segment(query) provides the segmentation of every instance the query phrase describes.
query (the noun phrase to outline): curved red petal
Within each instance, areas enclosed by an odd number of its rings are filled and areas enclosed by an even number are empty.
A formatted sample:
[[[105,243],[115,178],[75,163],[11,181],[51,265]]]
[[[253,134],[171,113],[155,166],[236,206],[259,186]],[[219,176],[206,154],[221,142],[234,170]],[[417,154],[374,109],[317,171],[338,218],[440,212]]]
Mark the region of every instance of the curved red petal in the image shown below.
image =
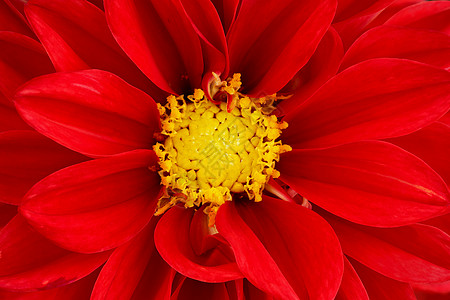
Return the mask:
[[[72,151],[33,131],[7,131],[0,134],[0,202],[8,203],[17,205],[21,203],[23,197],[30,188],[40,180],[54,172],[65,167],[82,162],[89,158]]]
[[[343,269],[342,253],[336,237],[330,226],[315,213],[301,206],[268,197],[264,197],[262,201],[257,203],[249,202],[227,202],[220,207],[216,219],[216,225],[218,230],[230,244],[235,254],[238,265],[245,276],[257,287],[271,294],[276,298],[289,299],[302,299],[309,295],[309,299],[331,299],[336,295],[342,277]]]
[[[57,0],[53,1],[39,0],[32,0],[26,6],[26,14],[32,26],[49,55],[57,71],[74,71],[93,68],[108,71],[118,75],[129,83],[151,94],[157,89],[123,52],[114,39],[107,25],[104,12],[85,0]]]
[[[40,44],[34,40],[26,36],[12,32],[0,32],[0,94],[4,94],[11,101],[16,90],[20,85],[33,78],[41,75],[54,72],[54,69],[44,50]]]
[[[0,232],[0,248],[2,255],[0,259],[0,288],[12,291],[34,291],[53,288],[65,285],[80,279],[86,276],[92,272],[105,262],[110,253],[106,252],[88,255],[70,252],[54,245],[34,231],[20,215],[11,220]]]
[[[150,220],[154,212],[159,191],[159,177],[156,172],[150,170],[157,162],[157,158],[153,151],[145,150],[137,150],[115,156],[86,162],[66,168],[47,177],[34,186],[26,195],[20,211],[35,229],[45,236],[64,248],[78,252],[87,253],[99,252],[119,246],[134,237]]]
[[[377,58],[402,58],[421,62],[445,69],[450,66],[450,36],[443,33],[426,30],[422,30],[389,26],[380,26],[370,30],[360,37],[350,48],[346,53],[341,66],[341,70],[368,59]]]
[[[278,115],[283,115],[293,110],[306,100],[329,79],[337,73],[341,61],[344,53],[341,40],[337,32],[331,27],[324,36],[313,55],[308,62],[280,92],[281,95],[286,94],[290,97],[277,104],[277,110],[275,113]]]
[[[427,165],[421,160],[400,148],[386,142],[374,141],[366,141],[337,147],[325,150],[306,151],[296,150],[283,154],[277,168],[281,173],[281,180],[292,187],[298,193],[312,202],[333,213],[350,221],[370,226],[389,227],[410,224],[443,214],[449,208],[450,196],[447,186],[440,177]]]
[[[139,283],[144,272],[156,251],[153,240],[153,233],[157,220],[153,218],[137,236],[127,243],[117,248],[112,254],[101,271],[91,296],[92,300],[117,299],[131,299]],[[159,270],[155,269],[154,272],[158,272],[158,278],[163,270]],[[150,281],[147,286],[149,289]],[[157,281],[155,277],[153,281]],[[149,300],[149,297],[144,298]]]
[[[90,295],[96,279],[98,275],[98,271],[94,271],[94,272],[87,276],[77,281],[70,284],[46,290],[34,292],[14,292],[4,291],[0,290],[0,299],[5,300],[62,300],[60,299],[68,300],[72,300],[89,299]]]
[[[326,83],[306,102],[283,119],[289,123],[289,127],[283,131],[283,141],[295,148],[323,148],[363,140],[385,138],[399,136],[413,132],[437,120],[450,109],[450,72],[437,68],[408,60],[392,59],[372,59],[353,66],[338,74]]]
[[[31,31],[26,22],[25,18],[13,7],[7,2],[8,1],[0,1],[0,31],[9,31],[27,35],[28,36],[34,36],[33,32]]]
[[[211,0],[211,1],[214,5],[221,20],[222,25],[225,33],[228,33],[229,29],[234,21],[235,19],[239,4],[240,4],[240,0]]]
[[[370,299],[381,300],[393,299],[412,300],[416,300],[413,290],[410,285],[410,284],[397,281],[384,276],[368,268],[361,264],[356,261],[349,258],[349,260],[361,279],[368,294]]]
[[[446,1],[432,1],[430,2],[424,1],[405,8],[386,21],[385,25],[404,26],[411,28],[434,30],[449,34],[450,34],[450,24],[448,21],[450,17],[450,2]]]
[[[335,300],[369,300],[367,293],[358,275],[351,264],[348,259],[344,257],[344,271],[342,280],[341,285],[337,294]]]
[[[417,224],[394,228],[376,228],[359,225],[336,217],[323,211],[319,213],[331,224],[339,239],[345,254],[372,269],[390,278],[405,282],[440,282],[450,279],[450,236],[438,229],[427,225]]]
[[[223,74],[226,76],[229,66],[229,61],[227,45],[224,29],[222,26],[220,18],[214,6],[210,0],[180,0],[185,10],[187,15],[200,38],[202,45],[204,57],[203,58],[205,66],[204,74],[208,74],[211,72],[218,74]]]
[[[155,231],[155,243],[158,250],[162,257],[169,265],[180,273],[190,278],[206,282],[223,282],[237,279],[243,277],[235,262],[226,257],[222,253],[222,249],[229,245],[220,245],[216,248],[211,249],[203,255],[196,254],[190,240],[190,230],[194,209],[186,209],[179,207],[174,207],[164,214],[158,224]]]
[[[118,77],[108,72],[97,70],[87,70],[75,72],[51,74],[34,79],[25,84],[16,94],[15,103],[18,110],[24,119],[39,132],[73,150],[90,156],[105,156],[141,148],[150,148],[154,142],[153,134],[159,127],[159,115],[155,102],[145,93],[129,85]]]
[[[378,12],[382,10],[388,6],[396,0],[370,0],[366,1],[354,0],[338,0],[338,4],[335,17],[333,22],[339,22],[347,19],[359,17]]]
[[[105,0],[104,4],[108,23],[111,30],[118,43],[135,63],[147,76],[153,82],[162,89],[170,93],[184,94],[191,87],[200,87],[203,70],[203,61],[200,40],[185,12],[180,1],[138,0],[121,0],[117,1]]]
[[[278,92],[309,60],[329,26],[333,17],[336,6],[336,0],[317,0],[297,1],[293,0],[273,1],[268,1],[263,5],[256,1],[243,0],[241,4],[238,14],[227,36],[230,56],[231,72],[243,73],[244,91],[248,94],[255,96],[262,96]],[[254,25],[257,19],[257,26]]]
[[[435,123],[411,134],[397,138],[389,139],[388,141],[410,152],[423,160],[439,174],[449,186],[450,184],[450,158],[449,154],[450,144],[450,126],[443,123],[435,122]]]

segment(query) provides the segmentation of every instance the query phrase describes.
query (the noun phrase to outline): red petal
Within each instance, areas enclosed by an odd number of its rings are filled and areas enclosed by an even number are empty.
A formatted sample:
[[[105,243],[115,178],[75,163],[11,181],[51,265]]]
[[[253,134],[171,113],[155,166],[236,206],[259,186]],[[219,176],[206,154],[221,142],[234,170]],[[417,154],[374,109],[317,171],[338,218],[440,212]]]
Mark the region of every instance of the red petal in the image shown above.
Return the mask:
[[[227,300],[230,299],[227,291],[225,283],[217,283],[213,284],[194,280],[190,278],[186,278],[183,282],[179,289],[175,291],[172,295],[171,299],[183,300],[202,299]],[[192,296],[195,295],[195,298]]]
[[[141,150],[134,151],[107,158],[90,161],[69,167],[53,174],[36,184],[26,195],[20,210],[30,223],[42,234],[63,247],[75,251],[85,253],[99,252],[119,246],[134,237],[148,222],[153,215],[159,190],[159,178],[156,172],[148,169],[156,164],[157,158],[153,151]]]
[[[159,116],[155,102],[145,93],[129,85],[121,79],[110,73],[98,70],[88,70],[79,72],[63,73],[58,73],[40,77],[29,82],[20,89],[16,95],[15,104],[23,118],[29,122],[36,130],[71,149],[84,154],[94,156],[104,156],[142,148],[149,148],[154,143],[153,136],[154,131],[158,130]]]
[[[105,299],[130,299],[139,283],[146,268],[151,260],[152,256],[157,255],[153,240],[153,233],[156,223],[156,218],[152,221],[133,239],[129,242],[117,248],[112,254],[103,268],[95,285],[91,298],[96,300]],[[162,277],[161,270],[156,269],[152,272],[158,272],[158,276],[153,278],[154,281]],[[157,286],[153,286],[153,291],[158,290]],[[147,289],[151,283],[147,282]],[[144,298],[149,300],[149,297]]]
[[[377,141],[365,141],[324,150],[308,151],[294,150],[283,155],[277,167],[281,173],[281,180],[289,185],[305,198],[336,215],[357,223],[373,226],[388,227],[410,224],[443,214],[448,208],[450,197],[446,184],[442,180],[433,170],[422,161],[409,153],[391,144]]]
[[[223,28],[218,14],[214,6],[210,0],[180,0],[194,28],[201,40],[204,53],[205,69],[204,73],[214,72],[217,74],[228,73],[229,62],[227,44]]]
[[[418,299],[424,299],[437,300],[441,299],[443,300],[447,300],[449,295],[450,295],[450,279],[449,281],[427,284],[413,284],[412,286]]]
[[[134,292],[132,300],[140,300],[144,299],[149,300],[169,300],[172,290],[172,284],[176,272],[160,257],[157,251],[153,251],[149,261],[139,283]]]
[[[396,0],[370,0],[366,1],[354,0],[339,0],[337,8],[336,15],[333,22],[339,22],[346,19],[360,17],[366,15],[375,13],[380,11]]]
[[[9,4],[5,1],[0,1],[0,31],[10,31],[31,36],[35,36],[27,25],[25,20],[16,9]]]
[[[211,0],[211,1],[214,5],[220,17],[224,30],[225,33],[228,33],[228,31],[232,23],[234,22],[240,1],[238,0]]]
[[[447,213],[447,214],[424,221],[423,224],[430,225],[434,227],[438,228],[443,231],[450,235],[450,213]]]
[[[306,100],[321,86],[329,79],[337,73],[340,63],[344,53],[342,43],[338,34],[334,29],[330,27],[318,46],[314,54],[308,62],[280,92],[282,94],[292,95],[293,96],[283,101],[277,105],[277,115],[283,115],[293,110]]]
[[[385,25],[406,26],[410,28],[426,29],[440,31],[447,34],[450,34],[450,24],[448,21],[450,18],[450,2],[444,1],[433,1],[431,2],[422,2],[404,9],[396,14],[385,23]]]
[[[349,261],[344,257],[344,271],[343,275],[342,282],[335,300],[352,300],[356,299],[361,300],[369,300],[367,293],[358,275],[354,269]]]
[[[5,300],[62,300],[60,299],[68,300],[72,300],[89,299],[90,295],[96,279],[98,275],[98,271],[94,271],[94,272],[87,276],[73,283],[59,287],[47,290],[34,292],[16,292],[0,291],[0,299]]]
[[[389,299],[416,300],[414,293],[410,285],[407,283],[400,282],[386,277],[380,274],[349,258],[350,261],[357,272],[363,283],[368,294],[370,299],[380,300]]]
[[[278,92],[309,60],[329,26],[333,17],[336,6],[336,0],[312,0],[298,1],[294,0],[268,1],[263,5],[257,1],[244,0],[241,4],[237,17],[227,37],[229,48],[231,68],[232,72],[242,73],[245,92],[255,96],[261,96]]]
[[[4,96],[0,92],[0,132],[12,130],[31,129],[20,117],[15,108],[10,106],[12,103]]]
[[[28,80],[41,75],[54,72],[54,70],[44,50],[40,44],[34,40],[26,36],[11,32],[0,32],[0,94],[3,94],[12,101],[13,96],[17,88]]]
[[[7,204],[3,203],[0,203],[0,230],[15,216],[17,215],[17,206]]]
[[[283,133],[283,141],[295,148],[322,148],[361,140],[376,139],[399,136],[413,132],[427,125],[440,118],[450,107],[450,72],[412,61],[393,59],[373,59],[358,64],[340,73],[331,79],[306,102],[284,119],[290,125]]]
[[[160,88],[170,93],[182,94],[189,89],[189,84],[193,87],[200,87],[203,66],[202,53],[199,38],[179,1],[165,1],[153,0],[149,1],[139,0],[121,0],[117,1],[105,0],[104,5],[109,26],[115,38],[127,54],[146,75]]]
[[[19,205],[26,193],[35,183],[54,172],[65,167],[87,160],[87,157],[72,151],[33,131],[9,131],[0,134],[0,202],[2,202]]]
[[[363,226],[335,217],[328,213],[321,212],[322,216],[330,223],[338,236],[344,253],[375,271],[393,279],[406,282],[438,282],[450,279],[450,236],[438,229],[427,225],[417,224],[394,228],[378,228]]]
[[[21,216],[17,216],[6,226],[0,232],[0,248],[2,255],[0,259],[1,266],[0,277],[0,288],[13,291],[34,291],[58,287],[75,281],[86,276],[104,263],[109,255],[109,252],[88,255],[84,254],[73,253],[57,247],[35,232],[26,222]]]
[[[437,67],[446,68],[450,66],[450,36],[439,32],[389,26],[379,26],[367,32],[358,39],[350,48],[346,53],[341,66],[341,70],[350,66],[372,58],[403,58],[433,65]]]
[[[388,140],[390,142],[399,146],[422,159],[431,167],[450,185],[450,158],[449,154],[450,144],[450,126],[437,122],[418,131],[408,135]]]
[[[157,226],[155,232],[155,243],[157,248],[163,259],[177,271],[182,274],[190,278],[206,282],[223,282],[237,279],[243,277],[235,262],[222,253],[227,251],[228,245],[220,244],[203,255],[199,255],[194,252],[194,247],[190,238],[190,229],[194,210],[178,207],[174,207],[164,214]]]
[[[220,207],[216,219],[216,226],[219,231],[231,245],[241,271],[254,285],[277,298],[286,299],[301,299],[309,297],[309,299],[331,299],[336,295],[343,274],[343,266],[341,249],[334,233],[329,225],[315,213],[301,206],[288,203],[265,196],[260,203],[249,202],[227,202]]]

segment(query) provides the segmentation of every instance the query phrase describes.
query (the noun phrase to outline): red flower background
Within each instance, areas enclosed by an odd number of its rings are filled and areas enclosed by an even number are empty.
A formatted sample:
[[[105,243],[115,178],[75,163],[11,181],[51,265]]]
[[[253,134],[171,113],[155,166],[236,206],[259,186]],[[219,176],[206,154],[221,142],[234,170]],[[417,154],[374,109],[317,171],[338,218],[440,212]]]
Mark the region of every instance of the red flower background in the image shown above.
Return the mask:
[[[1,0],[0,5],[0,226],[0,299],[399,299],[448,299],[450,287],[450,227],[448,214],[450,171],[450,2],[409,0],[285,0],[281,1],[219,0],[52,0]],[[216,219],[216,233],[211,233],[206,215],[202,211],[175,206],[160,217],[153,216],[160,191],[160,179],[154,170],[158,160],[151,148],[160,124],[155,102],[163,102],[169,94],[190,94],[195,87],[206,90],[214,72],[225,79],[234,73],[242,73],[243,93],[256,97],[278,93],[292,96],[277,103],[276,115],[290,124],[281,139],[294,150],[282,155],[277,167],[282,177],[272,181],[261,202],[232,201],[220,206]]]

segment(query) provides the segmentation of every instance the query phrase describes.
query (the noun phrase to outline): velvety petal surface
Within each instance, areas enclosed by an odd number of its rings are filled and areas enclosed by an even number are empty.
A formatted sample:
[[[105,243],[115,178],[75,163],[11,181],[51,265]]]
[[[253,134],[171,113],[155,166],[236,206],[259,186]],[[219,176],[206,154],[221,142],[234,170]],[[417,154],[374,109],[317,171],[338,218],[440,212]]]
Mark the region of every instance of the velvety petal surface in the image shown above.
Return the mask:
[[[62,300],[60,299],[68,300],[72,300],[89,299],[90,295],[96,279],[98,275],[98,271],[94,271],[94,272],[87,276],[77,281],[70,284],[54,288],[48,290],[44,290],[35,292],[16,292],[4,291],[0,290],[0,299],[5,300]]]
[[[262,96],[278,92],[309,60],[329,26],[334,14],[336,6],[336,0],[317,0],[297,1],[293,0],[273,1],[268,1],[263,5],[257,1],[243,0],[241,4],[238,14],[227,36],[230,56],[231,72],[238,72],[242,74],[244,92],[254,96]],[[257,26],[254,25],[257,19]]]
[[[32,229],[27,223],[22,216],[17,216],[6,226],[0,231],[0,248],[2,255],[0,258],[0,288],[12,291],[34,291],[59,287],[73,282],[86,276],[103,264],[109,255],[109,252],[94,254],[84,254],[74,253],[57,247]]]
[[[407,60],[393,59],[372,59],[353,66],[333,77],[325,84],[306,102],[283,119],[289,123],[289,127],[283,131],[283,141],[295,148],[323,148],[361,140],[385,138],[398,136],[413,132],[429,124],[438,119],[447,112],[450,107],[450,72],[427,65]]]
[[[337,295],[335,300],[369,300],[367,293],[358,275],[349,261],[344,256],[344,271],[342,281]]]
[[[84,154],[94,156],[104,156],[142,148],[150,148],[154,142],[153,133],[159,126],[159,114],[156,107],[156,103],[145,93],[131,86],[118,77],[108,72],[97,70],[87,70],[78,72],[58,73],[40,77],[29,82],[20,89],[16,95],[15,103],[18,110],[26,121],[39,132],[51,138],[61,144],[71,149]]]
[[[235,254],[237,263],[241,271],[255,286],[277,298],[286,299],[331,299],[337,294],[343,271],[343,265],[341,249],[334,233],[329,225],[315,213],[304,207],[268,197],[263,197],[262,201],[257,203],[249,202],[227,202],[220,207],[216,219],[216,225],[218,230],[230,244]]]
[[[379,300],[389,300],[393,299],[412,300],[416,300],[413,290],[409,284],[397,281],[384,276],[368,268],[361,264],[356,261],[349,258],[353,266],[357,272],[363,283],[368,294],[370,299]]]
[[[153,151],[145,150],[137,150],[112,157],[85,162],[62,170],[47,177],[34,186],[27,194],[20,210],[37,231],[63,247],[75,251],[85,253],[99,252],[116,247],[130,240],[148,223],[154,212],[160,188],[159,184],[160,180],[156,172],[151,170],[155,167],[157,158]]]
[[[395,1],[393,0],[370,0],[366,1],[354,0],[338,0],[338,4],[335,19],[334,17],[334,22],[339,22],[346,19],[358,17],[374,13],[380,11]]]
[[[95,284],[95,287],[92,293],[91,299],[95,300],[114,299],[130,299],[144,272],[152,256],[156,250],[153,241],[153,233],[157,220],[153,219],[147,225],[137,236],[127,243],[115,249],[110,257],[101,271],[98,279]],[[162,270],[156,269],[153,271],[159,275]]]
[[[446,185],[440,177],[431,168],[418,158],[396,146],[385,142],[375,141],[365,141],[346,145],[325,150],[307,151],[297,150],[283,154],[277,168],[281,173],[281,180],[292,187],[295,191],[312,202],[336,215],[357,223],[373,226],[388,227],[410,224],[443,214],[449,207],[450,196]]]
[[[205,282],[223,282],[237,279],[243,277],[232,257],[230,258],[226,256],[228,245],[218,242],[205,253],[199,254],[195,253],[195,245],[201,242],[190,239],[192,223],[193,222],[194,210],[180,207],[174,207],[166,212],[158,223],[155,232],[155,240],[156,246],[163,259],[176,270],[187,277]],[[207,222],[204,225],[208,227]]]
[[[118,43],[142,71],[159,87],[167,92],[181,94],[187,91],[191,87],[200,87],[203,70],[203,58],[200,40],[180,1],[138,0],[104,0],[106,16],[109,26]]]
[[[31,0],[26,6],[26,14],[33,28],[49,55],[57,71],[74,71],[93,68],[105,70],[116,74],[131,84],[151,94],[156,89],[146,77],[133,63],[119,47],[108,28],[104,12],[85,0],[56,0],[52,1],[40,0]]]
[[[436,121],[435,123],[411,134],[397,138],[389,139],[388,141],[399,146],[404,149],[412,153],[423,160],[441,176],[448,185],[450,185],[450,157],[449,153],[450,149],[450,126]]]
[[[379,26],[367,32],[358,39],[350,48],[346,53],[340,69],[344,69],[359,62],[373,58],[380,58],[387,57],[408,59],[436,66],[437,67],[446,68],[450,66],[450,36],[443,33],[426,30],[388,26]]]
[[[290,81],[279,93],[281,95],[287,94],[288,98],[276,104],[277,109],[275,113],[278,115],[284,115],[293,110],[298,106],[305,101],[322,85],[329,79],[337,73],[340,63],[344,53],[341,40],[337,32],[331,27],[324,36],[313,55],[308,62]]]
[[[7,1],[0,1],[0,31],[10,31],[31,36],[33,36],[33,33],[27,25],[24,18],[20,16],[19,12],[8,4]]]
[[[450,280],[450,236],[438,229],[427,225],[417,224],[394,228],[377,228],[359,225],[344,220],[324,212],[319,213],[331,224],[339,239],[345,254],[385,276],[404,282],[438,282]]]
[[[54,72],[54,69],[44,50],[40,44],[31,38],[14,32],[0,32],[0,94],[2,94],[12,101],[13,96],[17,88],[24,83],[34,77],[49,73]]]
[[[446,1],[424,1],[412,6],[405,8],[396,14],[385,23],[387,25],[404,26],[412,28],[435,30],[448,34],[450,34],[450,24],[448,21],[450,17],[450,2]]]
[[[88,158],[82,155],[72,151],[33,131],[9,131],[0,133],[0,202],[19,205],[24,195],[33,185],[46,176],[65,167],[87,160]]]

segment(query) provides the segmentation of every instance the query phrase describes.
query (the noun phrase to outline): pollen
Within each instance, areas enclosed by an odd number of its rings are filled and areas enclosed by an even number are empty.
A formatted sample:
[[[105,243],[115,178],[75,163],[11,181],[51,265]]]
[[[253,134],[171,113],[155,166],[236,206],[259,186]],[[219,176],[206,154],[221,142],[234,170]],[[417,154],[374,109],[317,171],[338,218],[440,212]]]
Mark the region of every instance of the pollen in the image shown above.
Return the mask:
[[[187,208],[207,205],[205,212],[209,214],[209,225],[213,227],[216,211],[226,201],[232,201],[234,195],[240,194],[253,201],[258,202],[262,200],[262,195],[265,185],[271,177],[276,178],[281,174],[275,169],[275,164],[279,159],[280,154],[291,150],[290,146],[282,144],[280,140],[281,130],[287,127],[287,122],[279,122],[275,116],[266,114],[261,99],[251,98],[238,92],[241,85],[240,74],[234,74],[232,78],[223,82],[218,90],[231,96],[233,106],[231,112],[229,103],[221,102],[216,105],[207,99],[204,91],[198,89],[186,98],[182,95],[177,97],[172,95],[167,98],[167,104],[158,106],[161,122],[161,133],[167,137],[163,143],[157,143],[152,147],[159,159],[161,183],[165,186],[165,191],[159,201],[155,215],[160,215],[173,206],[181,203]]]

